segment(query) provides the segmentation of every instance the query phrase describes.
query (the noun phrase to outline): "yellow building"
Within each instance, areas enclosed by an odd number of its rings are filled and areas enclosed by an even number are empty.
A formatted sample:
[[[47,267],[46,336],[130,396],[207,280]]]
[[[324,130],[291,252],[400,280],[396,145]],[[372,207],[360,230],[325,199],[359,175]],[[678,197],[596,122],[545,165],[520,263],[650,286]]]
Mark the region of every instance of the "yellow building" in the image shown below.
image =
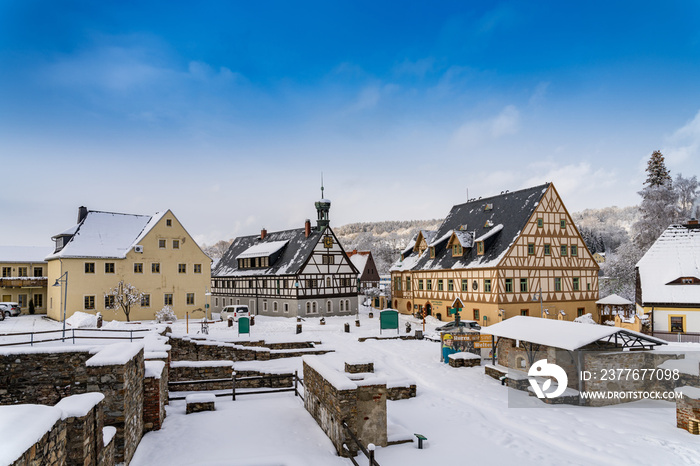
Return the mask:
[[[25,315],[28,312],[30,300],[34,307],[35,313],[46,313],[46,305],[47,263],[44,259],[52,250],[46,247],[4,246],[0,246],[0,302],[17,302]]]
[[[168,304],[180,319],[186,315],[202,318],[208,299],[207,292],[211,275],[211,262],[170,210],[150,216],[91,211],[80,207],[77,225],[53,237],[56,244],[54,253],[47,257],[48,267],[48,316],[57,320],[63,319],[65,293],[66,318],[78,311],[92,313],[101,312],[106,320],[127,320],[123,311],[110,309],[110,298],[105,295],[122,281],[132,285],[143,294],[131,310],[129,320],[153,320],[156,312]],[[65,279],[59,286],[52,286],[61,278]]]
[[[598,297],[598,267],[553,185],[547,184],[454,206],[437,231],[420,231],[392,269],[392,299],[394,308],[403,313],[425,312],[442,320],[453,320],[449,308],[461,307],[460,318],[477,321],[482,325],[488,325],[516,315],[526,315],[568,321],[589,312],[598,320],[595,301]]]
[[[692,220],[685,225],[672,225],[667,228],[636,265],[637,272],[636,305],[638,313],[650,316],[650,327],[655,336],[663,336],[663,333],[700,333],[700,226],[696,220]]]

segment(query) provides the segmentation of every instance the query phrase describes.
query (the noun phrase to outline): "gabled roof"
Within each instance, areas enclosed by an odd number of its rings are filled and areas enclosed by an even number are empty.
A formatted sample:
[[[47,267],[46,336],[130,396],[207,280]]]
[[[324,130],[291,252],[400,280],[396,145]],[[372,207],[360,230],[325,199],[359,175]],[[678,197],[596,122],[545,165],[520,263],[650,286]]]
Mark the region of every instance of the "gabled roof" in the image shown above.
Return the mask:
[[[605,305],[622,306],[635,304],[634,303],[624,298],[623,298],[616,294],[612,294],[595,302],[596,304]]]
[[[318,229],[312,228],[309,237],[305,238],[305,228],[287,230],[267,233],[264,239],[257,235],[245,236],[236,238],[222,257],[212,272],[212,277],[222,277],[260,275],[288,275],[298,273],[309,257],[313,252],[315,246],[321,238],[322,234]],[[246,251],[257,246],[265,248],[270,244],[278,244],[286,241],[286,245],[281,252],[281,256],[267,267],[239,269],[237,258]]]
[[[369,253],[359,252],[354,254],[352,253],[348,253],[349,258],[353,265],[357,268],[360,273],[364,272],[367,262],[369,258]]]
[[[700,284],[669,284],[679,278],[688,277],[700,278],[700,229],[695,226],[671,225],[662,234],[644,255],[637,264],[641,284],[643,304],[648,303],[671,304],[700,304]]]
[[[435,257],[431,259],[428,250],[419,255],[416,251],[404,256],[403,262],[399,261],[392,266],[392,270],[429,270],[495,267],[509,249],[527,223],[551,183],[543,185],[473,201],[454,206],[443,222],[433,235],[438,241],[433,240],[431,245],[435,246]],[[479,256],[475,247],[465,249],[462,257],[453,257],[446,247],[448,243],[441,240],[449,238],[454,234],[464,235],[465,224],[475,237],[475,241],[484,241],[486,246],[483,255]]]
[[[84,219],[77,225],[54,237],[73,234],[70,239],[61,250],[48,256],[46,260],[61,258],[125,258],[128,251],[132,249],[157,223],[166,212],[158,213],[153,216],[116,213],[96,211],[88,211]]]
[[[277,252],[288,244],[288,240],[282,240],[280,241],[276,241],[262,242],[254,245],[250,247],[237,256],[236,259],[250,258],[257,257],[268,257]]]
[[[0,246],[0,262],[5,263],[26,263],[45,262],[45,257],[54,251],[54,247],[32,246]]]
[[[622,347],[644,347],[668,344],[663,340],[619,327],[595,324],[589,324],[524,316],[515,316],[504,321],[481,329],[480,333],[554,347],[572,351],[601,340],[606,343],[615,343]]]

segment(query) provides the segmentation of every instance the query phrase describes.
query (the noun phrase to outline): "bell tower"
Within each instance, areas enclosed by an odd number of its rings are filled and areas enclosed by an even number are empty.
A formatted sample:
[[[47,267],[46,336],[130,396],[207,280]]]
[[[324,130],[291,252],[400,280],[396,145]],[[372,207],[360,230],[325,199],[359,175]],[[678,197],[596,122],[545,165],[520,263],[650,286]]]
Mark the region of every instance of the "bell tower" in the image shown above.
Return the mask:
[[[324,198],[323,177],[321,180],[321,199],[315,203],[315,205],[317,212],[317,228],[321,233],[329,224],[329,212],[331,205],[331,201]]]

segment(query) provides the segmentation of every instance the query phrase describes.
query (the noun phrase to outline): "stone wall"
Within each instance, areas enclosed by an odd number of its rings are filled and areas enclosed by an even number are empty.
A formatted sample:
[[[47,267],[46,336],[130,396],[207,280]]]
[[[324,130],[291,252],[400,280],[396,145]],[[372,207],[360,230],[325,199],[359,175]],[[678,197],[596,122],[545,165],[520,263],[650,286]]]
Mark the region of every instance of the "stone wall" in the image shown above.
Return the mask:
[[[105,424],[113,426],[117,428],[114,445],[116,462],[129,463],[143,434],[144,370],[143,349],[141,349],[125,363],[93,365],[88,361],[88,376],[87,387],[88,391],[96,391],[105,394]],[[124,345],[124,343],[111,346]]]
[[[294,374],[290,373],[276,374],[272,374],[248,370],[250,371],[236,371],[236,389],[261,388],[288,388],[294,386]],[[240,379],[250,377],[262,377],[250,380],[238,380]],[[275,377],[266,378],[266,376],[270,376],[274,375]]]
[[[160,374],[147,372],[144,381],[144,397],[143,416],[144,432],[160,429],[166,415],[165,406],[167,404],[169,395],[168,384],[168,372],[167,368],[164,364],[160,370]],[[150,363],[147,360],[146,364]]]
[[[63,397],[78,393],[84,393],[87,380],[87,371],[85,363],[95,352],[83,347],[66,350],[53,348],[50,353],[44,348],[17,348],[10,350],[4,350],[0,356],[0,404],[17,404],[28,403],[50,405],[54,405]]]
[[[59,419],[50,430],[20,457],[12,463],[12,466],[62,466],[67,464],[67,451],[66,447],[67,431],[65,422]]]
[[[256,346],[243,346],[238,344],[219,342],[203,339],[196,339],[188,337],[177,337],[170,335],[170,343],[172,347],[171,356],[173,361],[204,361],[211,360],[215,361],[222,360],[241,361],[266,360],[270,360],[270,349]]]
[[[350,373],[374,373],[374,362],[356,363],[351,363],[345,362],[345,372]]]
[[[56,406],[64,411],[63,419],[66,425],[67,435],[66,449],[67,453],[66,463],[70,465],[96,465],[104,447],[103,438],[104,419],[103,410],[104,395],[97,393],[87,393],[80,395],[75,395],[62,399]]]
[[[387,387],[387,399],[392,401],[399,400],[407,399],[416,397],[416,384],[410,384],[405,386],[401,386]]]
[[[171,382],[225,379],[225,381],[217,382],[211,382],[204,384],[192,384],[172,385],[170,391],[201,391],[231,389],[232,383],[233,361],[175,361],[171,363],[170,374]]]
[[[306,408],[333,443],[339,455],[344,456],[348,454],[343,447],[344,443],[348,447],[350,455],[355,456],[358,449],[355,442],[346,433],[342,425],[344,420],[363,444],[373,443],[379,446],[387,446],[386,419],[386,385],[369,383],[359,386],[345,377],[340,371],[334,372],[317,359],[304,359],[303,361],[305,393],[304,403]],[[329,373],[333,373],[334,381],[326,379]]]
[[[700,390],[694,387],[684,387],[677,390],[682,393],[682,397],[676,399],[676,407],[677,427],[688,431],[694,434],[698,435],[698,425],[696,421],[700,420]],[[692,425],[691,424],[690,420],[693,420]]]

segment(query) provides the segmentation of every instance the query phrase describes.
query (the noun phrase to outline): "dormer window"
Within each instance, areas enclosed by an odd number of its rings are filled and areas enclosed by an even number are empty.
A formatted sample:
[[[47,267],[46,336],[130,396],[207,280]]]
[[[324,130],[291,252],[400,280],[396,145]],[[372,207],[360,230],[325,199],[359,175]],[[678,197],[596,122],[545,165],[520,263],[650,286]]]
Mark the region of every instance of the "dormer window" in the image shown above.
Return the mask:
[[[494,225],[493,221],[489,220],[487,220],[484,225],[485,228],[490,228],[494,226]]]
[[[434,247],[430,247],[430,251],[429,254],[431,259],[435,258],[435,249]]]
[[[477,255],[483,255],[484,253],[484,242],[482,241],[478,241],[477,243],[476,241],[477,251]]]
[[[463,249],[461,245],[459,244],[454,244],[453,247],[452,253],[453,257],[458,257],[463,255]]]
[[[491,203],[487,203],[485,206],[484,210],[487,211],[493,210],[493,204]]]

